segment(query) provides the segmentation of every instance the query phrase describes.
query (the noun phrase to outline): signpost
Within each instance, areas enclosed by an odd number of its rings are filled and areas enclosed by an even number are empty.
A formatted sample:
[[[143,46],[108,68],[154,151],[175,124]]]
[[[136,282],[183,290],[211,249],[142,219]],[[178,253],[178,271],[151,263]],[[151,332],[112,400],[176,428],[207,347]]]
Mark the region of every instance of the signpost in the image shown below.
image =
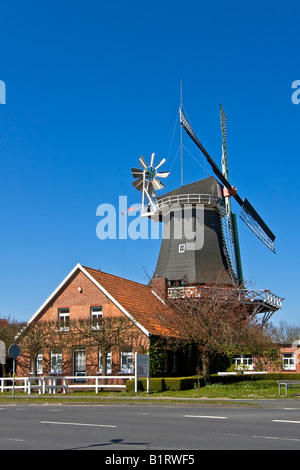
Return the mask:
[[[15,377],[15,362],[16,358],[20,355],[20,348],[18,345],[14,344],[12,344],[8,349],[8,353],[11,358],[13,359],[13,380],[12,397],[14,398]]]
[[[5,350],[5,345],[4,341],[0,340],[0,363],[1,365],[5,365],[6,363],[6,353],[5,355],[6,348]]]
[[[147,378],[147,392],[148,394],[150,389],[149,372],[149,354],[141,354],[135,353],[135,393],[137,393],[137,379],[140,378]]]

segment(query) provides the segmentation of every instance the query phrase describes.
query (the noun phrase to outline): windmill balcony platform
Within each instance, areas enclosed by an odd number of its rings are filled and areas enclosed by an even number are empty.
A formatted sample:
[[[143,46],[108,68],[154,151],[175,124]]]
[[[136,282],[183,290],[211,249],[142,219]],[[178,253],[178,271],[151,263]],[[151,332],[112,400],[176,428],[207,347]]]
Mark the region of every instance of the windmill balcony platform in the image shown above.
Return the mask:
[[[157,201],[155,206],[155,210],[154,214],[152,213],[152,217],[156,215],[158,219],[160,214],[167,212],[172,208],[173,211],[176,207],[182,207],[185,205],[195,205],[199,204],[215,206],[224,205],[223,201],[217,196],[212,194],[175,194],[175,195],[159,197]]]
[[[225,300],[235,300],[238,302],[242,302],[246,304],[255,306],[257,311],[261,313],[265,311],[276,311],[280,309],[284,299],[274,294],[269,290],[257,290],[241,288],[242,289],[232,289],[220,288],[218,291],[218,298]],[[168,297],[173,299],[178,298],[193,297],[203,299],[207,298],[207,290],[210,287],[200,286],[184,286],[180,287],[168,287]]]
[[[157,206],[160,210],[166,206],[170,206],[176,204],[180,205],[185,204],[211,204],[216,205],[220,200],[220,198],[214,195],[210,194],[179,194],[175,195],[169,196],[159,198]]]

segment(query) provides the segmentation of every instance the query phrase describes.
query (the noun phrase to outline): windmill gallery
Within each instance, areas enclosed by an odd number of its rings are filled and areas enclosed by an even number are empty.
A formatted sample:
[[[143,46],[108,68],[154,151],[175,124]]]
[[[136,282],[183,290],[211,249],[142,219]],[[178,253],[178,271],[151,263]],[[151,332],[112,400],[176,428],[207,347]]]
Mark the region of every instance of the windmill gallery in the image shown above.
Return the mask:
[[[220,112],[223,143],[222,150],[221,170],[197,138],[181,106],[179,112],[181,126],[210,165],[214,175],[179,187],[161,195],[156,194],[166,187],[162,180],[167,181],[170,171],[162,170],[165,159],[155,162],[155,153],[151,154],[149,166],[143,156],[139,158],[140,168],[132,168],[133,186],[141,195],[141,204],[127,208],[127,196],[119,196],[119,211],[110,204],[102,204],[98,207],[96,215],[101,218],[97,225],[96,234],[102,240],[109,238],[161,238],[161,245],[154,273],[147,286],[82,265],[78,263],[30,319],[27,325],[27,332],[35,326],[53,322],[59,325],[59,333],[64,335],[62,340],[37,346],[34,351],[26,346],[26,328],[20,344],[22,353],[18,361],[18,373],[24,375],[34,374],[64,376],[111,374],[112,379],[119,374],[134,375],[134,354],[149,350],[151,362],[151,347],[167,328],[158,321],[158,314],[171,314],[167,299],[178,298],[201,297],[213,282],[217,284],[221,278],[226,298],[230,289],[234,294],[234,301],[242,302],[250,316],[261,316],[264,325],[280,307],[283,299],[267,290],[247,289],[244,284],[238,234],[237,218],[230,203],[233,199],[241,208],[240,218],[257,238],[275,254],[275,236],[262,218],[246,198],[242,199],[229,180],[226,147],[226,116],[221,105]],[[188,375],[195,371],[196,363],[191,357],[183,359],[179,357],[177,351],[167,351],[165,355],[160,373]],[[120,318],[128,320],[134,330],[127,330],[122,340],[120,332],[118,344],[104,340],[105,320]],[[71,334],[72,323],[79,320],[89,321],[94,338],[84,341]]]

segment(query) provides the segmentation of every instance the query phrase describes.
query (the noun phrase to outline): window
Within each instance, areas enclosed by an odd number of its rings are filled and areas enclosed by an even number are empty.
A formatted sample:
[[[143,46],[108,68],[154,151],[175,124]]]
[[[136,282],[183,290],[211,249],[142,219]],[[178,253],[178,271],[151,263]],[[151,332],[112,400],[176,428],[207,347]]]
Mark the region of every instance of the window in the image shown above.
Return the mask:
[[[101,328],[102,318],[102,307],[91,307],[91,328],[97,330]]]
[[[69,329],[69,309],[65,308],[63,309],[59,309],[58,312],[58,316],[59,330],[64,331],[68,331]]]
[[[37,374],[43,374],[43,355],[41,352],[39,355],[38,353],[37,360],[37,365],[36,363],[37,369]]]
[[[61,374],[62,372],[62,354],[61,350],[57,350],[57,349],[51,351],[51,373],[54,374]]]
[[[238,369],[240,365],[242,367],[240,368],[244,368],[247,370],[253,370],[253,359],[252,355],[234,355],[232,361]]]
[[[107,374],[111,374],[112,372],[112,357],[111,353],[109,353],[107,354],[106,367],[107,371],[106,369]],[[99,373],[102,374],[102,354],[100,350],[99,353]]]
[[[80,372],[81,373],[86,372],[86,355],[85,350],[81,349],[83,350],[78,350],[74,351],[74,371],[75,375]]]
[[[184,280],[178,279],[180,280],[169,280],[168,282],[168,286],[171,287],[183,287],[184,283]]]
[[[84,349],[74,350],[74,375],[79,378],[73,380],[76,383],[85,383],[86,367],[86,354]]]
[[[121,352],[121,362],[120,369],[121,373],[128,374],[132,374],[133,372],[133,352],[131,351],[125,351]]]
[[[295,357],[293,353],[284,353],[282,356],[283,370],[295,370]]]
[[[43,353],[39,353],[36,358],[36,374],[42,374],[43,372]],[[32,356],[31,359],[31,373],[34,373],[34,360]]]

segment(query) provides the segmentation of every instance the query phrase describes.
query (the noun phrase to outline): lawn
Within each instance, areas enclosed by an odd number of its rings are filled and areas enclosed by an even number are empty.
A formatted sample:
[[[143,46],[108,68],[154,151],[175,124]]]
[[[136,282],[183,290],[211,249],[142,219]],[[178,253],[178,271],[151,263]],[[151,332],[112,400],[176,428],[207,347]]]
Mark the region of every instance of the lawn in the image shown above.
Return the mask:
[[[177,391],[151,392],[149,395],[145,392],[139,392],[137,395],[133,392],[128,392],[124,391],[118,392],[111,392],[107,391],[96,394],[94,391],[73,391],[64,395],[61,393],[54,395],[48,394],[41,396],[36,393],[30,396],[15,390],[15,398],[18,400],[34,401],[36,400],[40,401],[44,400],[47,401],[67,399],[71,401],[73,400],[86,401],[90,399],[94,402],[97,397],[101,399],[119,399],[123,401],[127,398],[131,400],[135,397],[147,399],[151,398],[158,399],[166,399],[171,398],[186,399],[209,398],[214,399],[218,398],[235,399],[269,399],[279,398],[277,381],[269,380],[264,380],[254,381],[250,380],[227,384],[217,383],[203,387],[186,390]],[[0,395],[0,402],[11,400],[11,390]],[[298,393],[294,391],[289,391],[289,396],[294,396]],[[285,393],[282,392],[281,397],[285,399]]]
[[[229,384],[216,383],[211,385],[207,385],[199,389],[193,389],[181,391],[168,391],[156,394],[156,396],[167,396],[187,398],[227,398],[238,399],[273,398],[279,398],[277,381],[265,381],[262,380],[258,381],[246,381]]]

